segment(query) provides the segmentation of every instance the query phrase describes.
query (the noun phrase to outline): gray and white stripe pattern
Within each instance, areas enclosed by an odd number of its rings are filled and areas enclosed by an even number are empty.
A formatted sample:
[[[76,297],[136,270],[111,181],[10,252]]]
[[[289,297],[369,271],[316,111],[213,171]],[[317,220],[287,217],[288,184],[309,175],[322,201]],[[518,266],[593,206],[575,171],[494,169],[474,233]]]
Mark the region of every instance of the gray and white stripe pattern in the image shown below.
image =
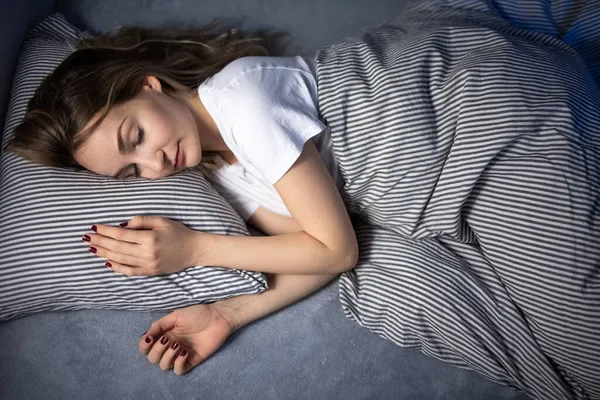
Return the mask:
[[[515,386],[537,399],[577,399],[600,398],[600,92],[586,63],[594,63],[598,54],[579,55],[575,49],[587,48],[582,36],[568,45],[540,29],[533,29],[537,19],[527,19],[530,31],[513,27],[500,17],[535,10],[539,2],[489,2],[457,1],[419,4],[418,8],[394,21],[320,50],[316,56],[320,112],[329,126],[345,185],[340,192],[355,221],[360,250],[358,267],[342,275],[339,287],[341,304],[347,316],[373,332],[402,346],[416,348],[438,359],[476,371],[495,382]],[[572,26],[580,32],[600,22],[600,13],[582,5]],[[553,17],[563,37],[576,37],[562,21],[574,11],[554,5],[550,8],[565,12]]]
[[[199,170],[190,170],[159,180],[135,179],[119,180],[83,172],[77,173],[31,164],[12,154],[2,154],[0,167],[0,322],[44,311],[66,311],[86,309],[153,310],[169,310],[201,303],[209,303],[236,295],[261,293],[268,287],[263,273],[214,267],[196,266],[174,274],[149,277],[129,277],[115,272],[104,266],[105,260],[89,253],[81,237],[95,223],[117,225],[137,215],[152,215],[163,216],[180,222],[192,229],[223,235],[249,235],[244,221],[212,187]],[[40,83],[69,53],[68,41],[76,39],[79,33],[59,12],[46,18],[26,37],[16,70],[3,139],[7,138],[25,114],[27,103]]]

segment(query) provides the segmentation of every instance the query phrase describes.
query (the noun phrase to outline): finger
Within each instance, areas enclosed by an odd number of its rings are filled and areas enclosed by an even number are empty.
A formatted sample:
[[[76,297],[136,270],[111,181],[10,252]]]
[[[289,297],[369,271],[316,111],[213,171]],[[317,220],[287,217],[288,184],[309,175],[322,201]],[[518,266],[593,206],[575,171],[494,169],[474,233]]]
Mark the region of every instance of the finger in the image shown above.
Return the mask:
[[[139,350],[144,354],[147,354],[151,349],[153,343],[158,339],[166,332],[172,329],[175,325],[177,319],[177,315],[178,311],[176,310],[153,322],[148,330],[144,336],[140,340]],[[150,339],[150,342],[145,340],[146,337]]]
[[[106,224],[95,224],[96,230],[95,232],[100,235],[114,239],[123,242],[127,242],[135,244],[146,244],[150,236],[149,237],[149,232],[142,230],[137,230],[129,226],[125,227],[105,225]]]
[[[88,251],[111,262],[113,270],[124,273],[127,271],[127,275],[131,274],[128,272],[136,272],[131,270],[132,268],[143,269],[145,271],[137,271],[135,275],[149,274],[149,270],[143,268],[149,264],[148,260],[111,251],[111,250],[96,245],[90,247]]]
[[[176,375],[182,375],[188,372],[188,371],[194,367],[188,362],[189,353],[186,349],[182,349],[182,350],[175,359],[173,368]]]
[[[171,343],[171,341],[167,335],[163,335],[155,342],[147,356],[150,363],[155,364],[160,362],[164,354],[167,350]]]
[[[163,217],[153,216],[148,216],[138,215],[133,218],[127,222],[127,228],[134,229],[152,229],[162,224],[163,222]]]
[[[152,345],[153,347],[155,341],[153,337],[149,335],[145,334],[147,335],[142,335],[139,345],[139,349],[142,354],[148,354],[152,348]]]
[[[103,236],[102,234],[96,234],[88,233],[81,238],[87,245],[91,245],[97,248],[102,247],[116,253],[128,256],[138,257],[138,256],[142,251],[142,245],[134,243],[120,241],[107,236]],[[128,260],[115,260],[127,264]]]
[[[181,350],[180,344],[174,339],[171,340],[159,363],[159,367],[163,370],[171,370],[174,366],[174,361],[177,356]]]
[[[136,266],[123,265],[114,261],[109,259],[105,264],[105,266],[117,273],[119,273],[128,276],[153,276],[153,274],[148,270],[142,267]]]

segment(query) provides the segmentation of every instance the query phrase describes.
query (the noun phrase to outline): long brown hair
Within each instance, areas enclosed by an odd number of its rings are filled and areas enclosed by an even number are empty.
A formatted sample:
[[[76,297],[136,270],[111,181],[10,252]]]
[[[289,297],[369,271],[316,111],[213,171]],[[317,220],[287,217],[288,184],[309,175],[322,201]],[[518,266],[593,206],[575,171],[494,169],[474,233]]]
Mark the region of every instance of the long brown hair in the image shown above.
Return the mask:
[[[276,44],[274,40],[289,35],[281,31],[273,32],[262,31],[251,35],[243,31],[232,29],[223,31],[221,27],[224,21],[215,21],[196,29],[154,28],[135,26],[125,26],[113,29],[99,36],[83,38],[75,42],[72,53],[42,82],[29,102],[23,121],[15,128],[13,137],[7,141],[4,150],[39,164],[78,171],[85,170],[74,158],[75,153],[100,124],[113,106],[132,99],[139,93],[147,76],[152,75],[159,79],[164,93],[175,96],[182,96],[191,89],[196,89],[205,80],[218,72],[231,61],[246,56],[269,56],[269,47]],[[77,133],[96,116],[100,117],[85,132]]]

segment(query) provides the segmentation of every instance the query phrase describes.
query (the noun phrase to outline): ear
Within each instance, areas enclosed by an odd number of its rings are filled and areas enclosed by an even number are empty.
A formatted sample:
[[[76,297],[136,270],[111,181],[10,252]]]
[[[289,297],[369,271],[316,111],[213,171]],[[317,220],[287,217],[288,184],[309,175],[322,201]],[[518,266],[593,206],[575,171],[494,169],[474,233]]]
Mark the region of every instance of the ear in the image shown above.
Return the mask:
[[[150,75],[145,78],[145,79],[143,87],[144,90],[155,90],[159,92],[162,92],[162,88],[160,80],[154,76]]]

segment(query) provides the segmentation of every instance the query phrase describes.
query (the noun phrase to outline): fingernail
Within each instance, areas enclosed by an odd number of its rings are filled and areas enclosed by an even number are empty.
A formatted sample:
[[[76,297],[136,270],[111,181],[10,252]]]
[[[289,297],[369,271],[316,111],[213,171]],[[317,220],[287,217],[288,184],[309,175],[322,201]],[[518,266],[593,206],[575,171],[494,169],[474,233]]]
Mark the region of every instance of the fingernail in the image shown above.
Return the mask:
[[[82,240],[86,241],[90,241],[92,239],[87,235],[83,235]]]
[[[124,222],[120,224],[120,227],[126,227],[128,224],[128,222]]]
[[[184,351],[180,353],[180,355],[181,357],[185,357],[187,354],[187,350],[184,350]]]
[[[147,331],[142,334],[140,335],[143,336],[147,333],[147,332]]]
[[[151,343],[152,339],[150,337],[146,337],[145,340],[145,341],[147,344]]]
[[[92,230],[95,232],[97,232],[97,227],[98,226],[94,225],[91,227],[91,231]]]
[[[111,263],[107,261],[105,264],[108,268],[112,268],[112,264]]]
[[[98,250],[94,247],[90,247],[89,250],[89,252],[94,253],[98,252],[96,251]]]
[[[168,342],[168,338],[165,336],[164,335],[161,339],[161,343],[164,345]]]
[[[173,350],[176,350],[179,346],[180,345],[176,342],[175,341],[171,347]]]

